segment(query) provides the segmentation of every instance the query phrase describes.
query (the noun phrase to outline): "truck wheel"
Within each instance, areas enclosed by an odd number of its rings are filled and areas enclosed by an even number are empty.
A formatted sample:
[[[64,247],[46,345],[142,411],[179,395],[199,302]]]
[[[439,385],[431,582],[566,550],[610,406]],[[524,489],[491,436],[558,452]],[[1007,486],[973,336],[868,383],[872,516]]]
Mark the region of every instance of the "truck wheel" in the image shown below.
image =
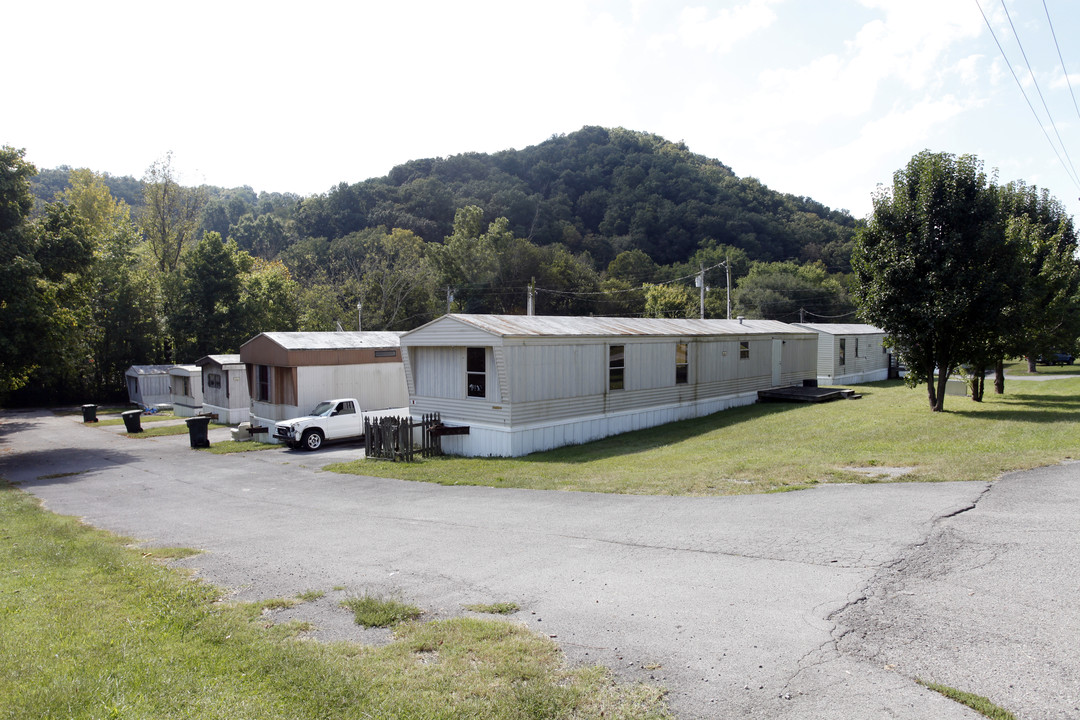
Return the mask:
[[[317,450],[322,446],[324,438],[322,432],[318,429],[304,431],[301,441],[302,447],[308,450]]]

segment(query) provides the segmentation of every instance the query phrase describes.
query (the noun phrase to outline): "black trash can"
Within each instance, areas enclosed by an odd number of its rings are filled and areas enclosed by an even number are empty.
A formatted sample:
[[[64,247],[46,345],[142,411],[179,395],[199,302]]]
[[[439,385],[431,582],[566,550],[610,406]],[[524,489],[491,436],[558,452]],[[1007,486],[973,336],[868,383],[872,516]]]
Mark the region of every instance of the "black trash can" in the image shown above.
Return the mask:
[[[141,421],[142,410],[131,410],[121,413],[126,429],[127,433],[137,433],[142,432]]]
[[[84,404],[82,405],[83,423],[98,422],[96,415],[97,406],[94,404]]]
[[[208,427],[210,420],[210,416],[194,416],[187,419],[186,422],[188,428],[190,444],[191,448],[207,448],[211,446],[208,437]]]

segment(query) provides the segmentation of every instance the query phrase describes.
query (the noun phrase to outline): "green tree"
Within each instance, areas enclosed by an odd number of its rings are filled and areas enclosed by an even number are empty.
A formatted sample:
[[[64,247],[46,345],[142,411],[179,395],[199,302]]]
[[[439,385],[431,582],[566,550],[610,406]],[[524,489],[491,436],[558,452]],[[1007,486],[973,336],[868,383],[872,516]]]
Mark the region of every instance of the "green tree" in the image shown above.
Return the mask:
[[[837,318],[854,315],[854,305],[838,278],[829,274],[821,261],[802,265],[792,262],[752,263],[747,275],[739,279],[733,298],[735,313],[749,317],[793,322],[802,319],[811,320],[817,318]]]
[[[236,352],[245,338],[244,316],[241,304],[242,279],[236,243],[225,243],[219,233],[205,233],[203,238],[185,254],[182,268],[168,277],[166,295],[167,320],[177,361],[191,362],[207,354]]]
[[[700,317],[699,296],[686,286],[670,284],[661,285],[645,284],[645,317],[656,318],[691,318]]]
[[[401,330],[410,329],[434,317],[436,306],[436,273],[428,258],[424,241],[410,230],[395,229],[388,233],[381,230],[365,235],[362,245],[362,258],[359,268],[358,279],[363,305],[363,328],[368,329]]]
[[[952,370],[986,345],[987,338],[993,335],[1007,299],[1002,297],[1002,287],[1009,271],[1003,237],[997,222],[996,194],[975,157],[923,151],[894,175],[892,187],[882,189],[874,196],[874,209],[867,226],[858,233],[852,261],[858,281],[856,292],[862,318],[886,331],[909,368],[909,383],[925,382],[931,410],[943,410],[945,384]]]
[[[143,179],[145,206],[141,220],[141,227],[159,267],[162,272],[174,272],[178,267],[185,247],[194,239],[206,199],[204,188],[182,187],[172,164],[172,153],[168,152],[164,158],[156,161],[149,167]]]
[[[1035,359],[1038,355],[1055,350],[1073,348],[1080,333],[1080,267],[1076,258],[1078,239],[1072,220],[1061,204],[1047,192],[1021,182],[1012,182],[1000,188],[1000,205],[1006,241],[1017,248],[1019,259],[1014,268],[1013,283],[1021,289],[1015,295],[1015,303],[1009,307],[1011,323],[1006,333],[1006,352],[1011,355],[1027,356],[1030,371],[1035,372]],[[997,383],[1003,385],[1003,376]]]
[[[262,332],[274,331],[283,332],[299,330],[300,321],[300,288],[292,278],[287,267],[280,261],[268,261],[261,258],[246,258],[244,253],[240,251],[238,264],[241,268],[241,291],[240,296],[241,318],[239,332],[241,343]]]
[[[27,218],[33,206],[33,197],[30,190],[30,179],[36,172],[36,168],[24,159],[25,150],[4,146],[0,150],[0,394],[5,394],[24,385],[39,361],[37,343],[46,321],[40,298],[38,280],[42,270],[34,256],[34,243],[28,227]]]

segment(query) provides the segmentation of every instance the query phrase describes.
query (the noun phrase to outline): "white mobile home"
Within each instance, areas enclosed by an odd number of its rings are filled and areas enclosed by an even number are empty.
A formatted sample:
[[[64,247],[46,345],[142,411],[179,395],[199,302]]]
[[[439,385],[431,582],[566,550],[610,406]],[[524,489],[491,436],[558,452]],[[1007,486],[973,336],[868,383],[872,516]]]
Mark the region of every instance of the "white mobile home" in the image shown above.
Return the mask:
[[[731,407],[756,402],[758,390],[803,383],[816,375],[817,333],[779,322],[756,320],[687,320],[448,314],[404,335],[401,340],[413,417],[437,411],[447,426],[468,426],[468,435],[445,435],[442,448],[449,453],[474,456],[516,456],[708,414]]]
[[[319,401],[336,398],[357,398],[363,411],[403,407],[409,402],[400,349],[400,332],[267,332],[250,339],[240,348],[240,358],[245,364],[251,401],[251,423],[257,427],[271,427],[277,421],[307,414]]]
[[[238,354],[216,354],[206,356],[196,361],[196,365],[201,368],[201,384],[203,396],[203,412],[216,416],[218,423],[233,425],[249,421],[250,401],[245,367]]]
[[[126,383],[130,402],[147,408],[171,403],[171,397],[169,371],[173,365],[133,365],[125,373]]]
[[[174,414],[183,417],[189,417],[199,414],[202,410],[203,395],[201,377],[201,368],[196,365],[175,365],[168,371],[171,397]]]
[[[803,323],[796,326],[818,333],[817,377],[819,384],[826,385],[874,382],[888,379],[890,356],[888,349],[884,344],[885,334],[883,330],[867,324],[843,324]]]

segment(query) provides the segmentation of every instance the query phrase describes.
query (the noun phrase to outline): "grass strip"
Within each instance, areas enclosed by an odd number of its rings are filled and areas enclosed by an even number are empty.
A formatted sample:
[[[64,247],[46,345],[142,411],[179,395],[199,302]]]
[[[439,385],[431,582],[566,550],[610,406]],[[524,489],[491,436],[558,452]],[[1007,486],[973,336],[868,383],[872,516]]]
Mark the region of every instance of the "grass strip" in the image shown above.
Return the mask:
[[[963,691],[941,684],[927,682],[917,678],[915,682],[957,702],[966,706],[992,720],[1017,720],[1014,714],[995,704],[987,698],[979,695]]]
[[[202,452],[221,455],[283,448],[284,446],[278,443],[266,443],[255,441],[230,441],[213,443],[210,447],[197,449]]]
[[[365,594],[360,596],[347,598],[340,603],[341,607],[346,608],[353,612],[356,623],[368,628],[377,627],[382,628],[394,626],[420,617],[423,611],[419,608],[394,598],[388,598],[370,594]]]
[[[464,608],[473,612],[488,614],[497,614],[506,615],[516,613],[520,608],[516,603],[510,602],[500,602],[489,604],[475,604],[465,605]]]
[[[602,667],[568,668],[554,643],[514,624],[466,619],[401,625],[394,641],[384,647],[298,642],[295,634],[310,627],[301,623],[276,624],[273,611],[260,604],[231,605],[218,602],[220,591],[143,555],[183,555],[181,551],[129,548],[130,541],[82,525],[78,520],[44,512],[34,498],[0,481],[0,694],[4,720],[129,718],[275,720],[310,718],[353,720],[372,717],[507,720],[524,718],[643,719],[668,717],[658,688],[643,685],[619,686]]]
[[[125,432],[123,435],[130,438],[139,438],[171,436],[188,434],[188,429],[185,423],[181,425],[174,425],[143,428],[142,432],[136,433],[131,433]]]
[[[863,398],[820,404],[755,404],[693,419],[518,458],[433,458],[411,463],[386,463],[364,460],[328,465],[326,470],[437,483],[638,494],[689,495],[729,495],[800,489],[828,482],[935,481],[990,481],[1009,471],[1053,464],[1076,455],[1075,419],[1080,408],[1080,378],[1039,381],[1007,380],[1005,395],[994,395],[991,387],[981,404],[964,397],[948,397],[943,414],[929,412],[925,389],[909,389],[900,381],[853,386]]]

